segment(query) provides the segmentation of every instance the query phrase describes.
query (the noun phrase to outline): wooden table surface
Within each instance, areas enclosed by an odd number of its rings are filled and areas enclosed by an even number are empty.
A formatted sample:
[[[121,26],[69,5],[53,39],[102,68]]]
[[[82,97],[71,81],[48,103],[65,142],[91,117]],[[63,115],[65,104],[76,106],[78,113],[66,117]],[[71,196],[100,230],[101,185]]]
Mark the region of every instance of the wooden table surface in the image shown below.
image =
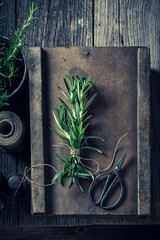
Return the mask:
[[[38,18],[27,32],[25,41],[27,48],[31,46],[43,46],[47,47],[66,46],[145,46],[150,48],[151,64],[151,86],[150,90],[151,94],[151,134],[150,138],[151,144],[151,215],[143,217],[131,216],[120,216],[92,217],[88,216],[84,217],[76,216],[31,216],[30,211],[30,193],[28,192],[23,199],[12,205],[7,207],[0,212],[0,226],[4,227],[8,226],[12,227],[19,226],[38,226],[42,225],[53,226],[69,226],[101,224],[160,224],[160,29],[159,25],[160,21],[160,0],[105,0],[52,0],[38,0],[39,10],[35,13]],[[0,8],[0,16],[4,16],[0,21],[4,23],[1,34],[5,36],[9,36],[12,28],[16,27],[19,22],[23,22],[27,15],[27,12],[32,0],[6,0]],[[14,172],[23,174],[24,168],[30,164],[29,141],[29,134],[27,134],[24,152],[20,154],[3,151],[0,152],[0,167],[6,175]],[[6,107],[1,110],[10,110],[23,117],[26,127],[27,133],[29,133],[29,110],[28,87],[28,78],[17,95],[12,101],[9,107]]]

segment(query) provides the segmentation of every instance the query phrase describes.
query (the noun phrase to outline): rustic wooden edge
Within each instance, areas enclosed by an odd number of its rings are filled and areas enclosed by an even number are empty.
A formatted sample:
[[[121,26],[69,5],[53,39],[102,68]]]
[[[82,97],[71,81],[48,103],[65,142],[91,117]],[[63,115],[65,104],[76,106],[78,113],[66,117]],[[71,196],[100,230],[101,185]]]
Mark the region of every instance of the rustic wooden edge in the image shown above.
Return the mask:
[[[43,163],[44,165],[43,148],[43,133],[42,100],[42,83],[41,60],[41,50],[40,46],[35,48],[29,48],[28,58],[29,66],[29,84],[30,106],[30,125],[31,147],[31,167],[32,167],[37,164],[42,164],[42,166],[37,166],[38,171],[36,171],[36,168],[32,168],[31,171],[31,179],[32,181],[41,185],[44,185],[44,168]],[[45,213],[45,191],[44,186],[39,186],[33,183],[31,183],[31,196],[32,208],[31,212],[32,214],[37,213]]]
[[[150,66],[149,48],[138,48],[137,53],[137,186],[138,190],[137,199],[138,206],[137,207],[137,211],[138,215],[146,215],[150,214],[150,70],[149,72]]]

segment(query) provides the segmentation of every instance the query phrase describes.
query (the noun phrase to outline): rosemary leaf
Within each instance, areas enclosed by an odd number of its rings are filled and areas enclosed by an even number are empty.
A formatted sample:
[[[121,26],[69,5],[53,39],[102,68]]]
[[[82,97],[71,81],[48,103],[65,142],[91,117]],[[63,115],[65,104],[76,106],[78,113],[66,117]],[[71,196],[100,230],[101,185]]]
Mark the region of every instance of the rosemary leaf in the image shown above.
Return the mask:
[[[105,140],[100,137],[96,136],[85,136],[84,139],[101,139],[99,140],[103,141]]]
[[[87,146],[85,146],[80,149],[87,149],[99,152],[100,153],[101,153],[103,152],[99,149],[95,147]]]
[[[52,184],[54,184],[58,178],[63,172],[61,171],[57,173],[52,180]]]
[[[93,101],[97,95],[97,93],[95,93],[89,100],[85,105],[84,110],[85,111]]]
[[[81,185],[77,179],[76,177],[75,180],[75,181],[82,192],[84,192],[84,190]]]
[[[61,91],[65,98],[68,102],[70,104],[71,103],[69,98],[65,92],[62,88],[58,86],[58,89]]]

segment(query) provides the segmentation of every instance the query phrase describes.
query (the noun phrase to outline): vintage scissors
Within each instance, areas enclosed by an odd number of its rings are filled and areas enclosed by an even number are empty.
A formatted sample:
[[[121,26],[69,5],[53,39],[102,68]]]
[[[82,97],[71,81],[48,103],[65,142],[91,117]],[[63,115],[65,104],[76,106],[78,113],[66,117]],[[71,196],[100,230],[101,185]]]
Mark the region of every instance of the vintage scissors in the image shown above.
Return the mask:
[[[121,168],[123,164],[127,154],[127,150],[122,156],[119,161],[117,165],[113,171],[109,172],[105,172],[98,175],[91,183],[88,191],[89,197],[92,203],[96,205],[100,205],[103,209],[111,209],[117,206],[121,200],[123,195],[123,185],[121,180],[119,176],[119,171]],[[120,195],[117,201],[114,203],[108,206],[105,203],[109,197],[110,191],[113,190],[117,182],[119,183],[120,187]],[[97,181],[100,185],[100,181],[99,183],[101,176],[104,180],[103,176],[104,176],[107,175],[107,179],[105,181],[104,186],[100,195],[99,199],[96,202],[93,198],[93,194],[96,192],[94,191],[97,184],[96,185]]]

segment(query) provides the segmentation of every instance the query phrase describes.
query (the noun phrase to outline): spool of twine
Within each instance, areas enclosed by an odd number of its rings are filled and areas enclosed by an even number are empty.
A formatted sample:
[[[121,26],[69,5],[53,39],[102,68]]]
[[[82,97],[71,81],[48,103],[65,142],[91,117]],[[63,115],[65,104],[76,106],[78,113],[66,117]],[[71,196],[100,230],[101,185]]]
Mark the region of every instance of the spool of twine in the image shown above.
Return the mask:
[[[20,148],[24,139],[24,126],[20,117],[14,113],[10,111],[1,111],[0,114],[0,146],[1,148],[5,148],[8,150],[14,151],[18,151]]]

